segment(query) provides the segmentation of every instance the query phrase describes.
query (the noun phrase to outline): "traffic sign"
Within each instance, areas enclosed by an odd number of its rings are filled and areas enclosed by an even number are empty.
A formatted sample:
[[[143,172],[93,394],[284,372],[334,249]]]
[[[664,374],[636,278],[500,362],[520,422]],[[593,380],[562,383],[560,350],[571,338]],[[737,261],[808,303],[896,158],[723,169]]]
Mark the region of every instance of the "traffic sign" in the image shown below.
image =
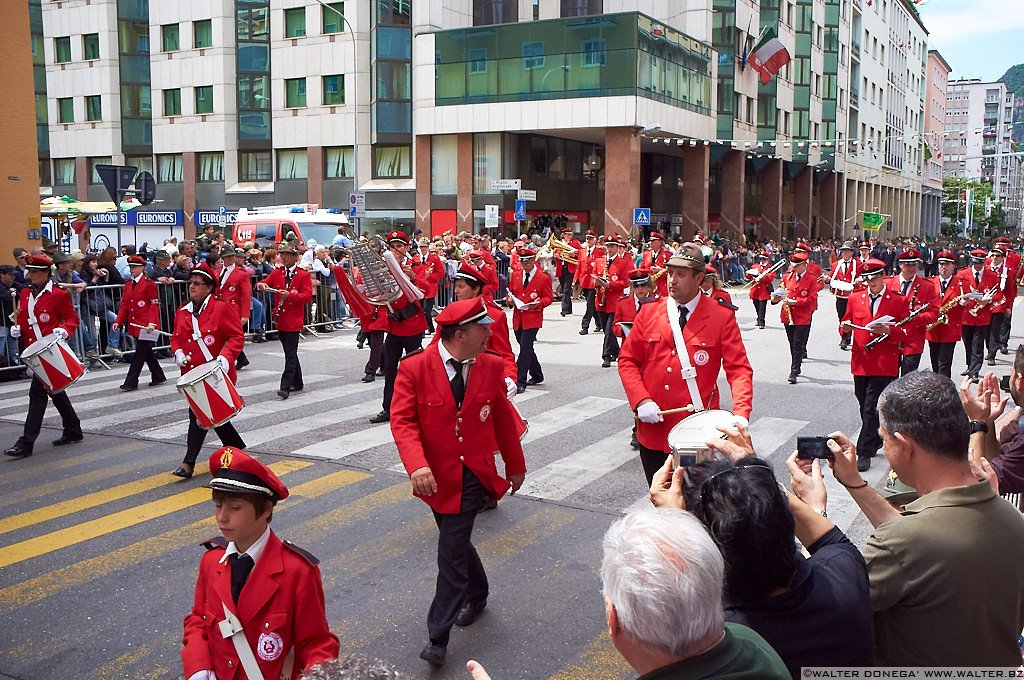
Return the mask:
[[[521,189],[521,179],[499,179],[497,180],[492,180],[490,187],[492,191],[508,191],[515,190],[517,191]]]
[[[223,229],[227,224],[227,215],[226,206],[220,205],[218,212],[218,226]]]
[[[526,213],[526,200],[515,200],[515,206],[514,219],[518,221],[524,220],[527,218]]]
[[[485,228],[499,228],[499,205],[485,205]]]
[[[350,196],[349,217],[365,217],[365,192],[351,192]]]
[[[152,174],[147,171],[142,171],[135,177],[135,185],[138,193],[137,197],[141,205],[149,205],[155,200],[156,192],[156,183]]]
[[[105,187],[109,196],[114,203],[119,204],[123,201],[137,173],[137,167],[100,164],[95,166],[95,170]]]
[[[517,194],[517,198],[521,200],[532,201],[536,201],[537,195],[536,190],[519,189]]]
[[[637,226],[649,226],[651,223],[651,208],[635,208],[633,214],[633,224]]]

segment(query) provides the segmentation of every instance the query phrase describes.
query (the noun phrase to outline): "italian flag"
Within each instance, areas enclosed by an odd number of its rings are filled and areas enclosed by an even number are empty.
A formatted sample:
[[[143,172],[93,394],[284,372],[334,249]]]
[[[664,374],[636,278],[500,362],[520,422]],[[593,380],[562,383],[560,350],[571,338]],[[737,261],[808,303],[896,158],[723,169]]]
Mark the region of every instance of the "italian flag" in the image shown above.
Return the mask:
[[[760,74],[760,82],[767,85],[773,76],[779,72],[791,59],[789,52],[777,37],[777,33],[774,28],[768,27],[752,52],[749,59],[750,66]]]

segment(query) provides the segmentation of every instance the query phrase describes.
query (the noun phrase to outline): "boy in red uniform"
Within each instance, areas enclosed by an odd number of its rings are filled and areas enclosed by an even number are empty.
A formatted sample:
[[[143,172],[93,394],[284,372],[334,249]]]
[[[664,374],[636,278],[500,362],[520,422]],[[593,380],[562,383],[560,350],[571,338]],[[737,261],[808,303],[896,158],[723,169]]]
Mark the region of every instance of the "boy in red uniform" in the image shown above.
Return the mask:
[[[155,337],[153,333],[159,326],[159,299],[155,282],[145,276],[145,259],[139,256],[130,256],[128,262],[131,278],[125,283],[118,313],[112,328],[115,332],[124,326],[127,333],[136,338],[136,347],[128,372],[120,389],[124,391],[136,391],[143,364],[149,367],[152,387],[166,382],[166,377],[154,353]],[[150,339],[141,339],[144,332],[148,335],[153,334]]]
[[[298,345],[304,321],[305,307],[312,299],[312,282],[309,273],[297,266],[299,255],[291,243],[285,242],[278,248],[284,267],[273,270],[262,282],[257,284],[257,290],[265,291],[271,288],[281,292],[275,292],[276,301],[271,317],[274,322],[283,351],[285,363],[277,395],[282,399],[287,399],[292,391],[301,391],[304,387],[301,365],[298,356]]]
[[[209,458],[213,477],[208,486],[213,489],[214,516],[222,535],[203,543],[207,550],[201,561],[192,610],[185,616],[182,659],[186,680],[231,680],[258,677],[297,680],[308,667],[338,657],[339,639],[329,631],[318,559],[288,542],[282,542],[270,528],[274,506],[289,495],[288,489],[271,470],[239,449],[224,446]]]
[[[544,379],[542,367],[536,355],[534,345],[538,332],[543,325],[543,311],[553,300],[551,278],[536,265],[536,251],[525,249],[518,252],[523,271],[513,275],[510,279],[508,287],[509,297],[507,304],[513,308],[513,330],[520,347],[517,377],[517,393],[525,392],[527,385],[534,385],[542,383]],[[523,304],[522,309],[514,304],[513,297]]]
[[[772,305],[782,303],[780,319],[786,329],[791,355],[791,368],[788,380],[789,384],[795,384],[802,369],[802,361],[806,355],[806,349],[812,317],[817,307],[818,282],[810,272],[806,253],[795,250],[790,257],[791,269],[782,276],[782,288],[773,292]]]
[[[769,252],[761,252],[759,256],[758,263],[744,274],[749,281],[757,281],[749,288],[749,296],[756,311],[756,328],[765,329],[767,304],[771,298],[772,284],[776,276],[775,272],[766,273],[771,269]]]

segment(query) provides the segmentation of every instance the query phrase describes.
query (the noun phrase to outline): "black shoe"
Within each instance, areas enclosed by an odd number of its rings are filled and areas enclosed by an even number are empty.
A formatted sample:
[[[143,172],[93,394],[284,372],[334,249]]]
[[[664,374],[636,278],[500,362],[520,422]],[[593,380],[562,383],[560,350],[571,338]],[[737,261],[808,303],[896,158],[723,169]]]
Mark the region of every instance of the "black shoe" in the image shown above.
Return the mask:
[[[127,392],[134,391],[138,389],[137,385],[122,384],[119,387],[120,390]]]
[[[458,614],[455,624],[461,627],[465,627],[474,623],[486,607],[486,600],[475,602],[468,602],[463,605]]]
[[[496,509],[498,504],[496,500],[488,495],[484,497],[483,502],[478,511],[479,512]]]
[[[288,391],[291,392],[298,392],[303,391],[304,387],[305,386],[291,386]]]
[[[172,475],[185,479],[192,478],[194,470],[185,466],[184,463],[175,470],[171,472]]]
[[[788,383],[791,384],[797,384],[797,374],[793,373],[791,373],[788,378]]]
[[[59,438],[51,442],[53,446],[61,446],[76,443],[83,441],[84,437],[82,433],[78,432],[79,433],[69,434],[65,433]]]
[[[440,666],[444,665],[447,650],[446,645],[438,644],[431,642],[420,652],[420,658],[435,666]]]
[[[375,376],[380,377],[384,377],[385,373],[383,368],[379,368],[376,372]]]
[[[376,424],[382,423],[389,422],[390,417],[388,412],[382,410],[377,414],[369,418],[369,422]]]
[[[604,359],[602,363],[602,368],[610,368],[611,366],[611,360],[609,359]]]
[[[364,343],[357,343],[356,347],[361,350],[364,349]]]
[[[588,335],[589,333],[590,332],[586,329],[582,329],[579,333],[579,335]]]
[[[32,448],[20,440],[4,451],[4,455],[16,458],[24,458],[32,455]]]
[[[568,314],[567,313],[563,311],[559,314],[563,317],[564,317]]]
[[[251,364],[247,358],[239,357],[236,361],[236,370],[239,370]]]
[[[634,450],[639,450],[640,446],[640,444],[636,436],[635,435],[631,438],[630,443],[630,447]]]
[[[266,335],[263,333],[258,333],[253,339],[253,343],[264,343],[268,342]]]
[[[966,370],[960,374],[961,376],[966,377],[970,376],[971,374],[969,370]]]
[[[157,386],[167,382],[166,376],[162,376],[159,378],[153,378],[148,385],[153,386]]]
[[[871,457],[865,456],[857,456],[857,468],[859,472],[864,472],[870,469],[871,463]]]
[[[1009,354],[1008,348],[1004,346],[999,347],[999,353],[1006,355]]]
[[[805,359],[809,358],[808,357],[808,355],[806,351],[804,351],[802,358]]]
[[[366,383],[374,382],[375,380],[375,375],[372,373],[367,373],[361,378],[361,382]]]
[[[521,384],[517,386],[517,390],[516,393],[518,394],[522,394],[526,392],[526,385]]]
[[[287,390],[280,389],[275,393],[282,399],[287,399],[290,395],[289,391]]]
[[[545,379],[541,378],[530,378],[526,383],[526,385],[538,385],[543,383]]]

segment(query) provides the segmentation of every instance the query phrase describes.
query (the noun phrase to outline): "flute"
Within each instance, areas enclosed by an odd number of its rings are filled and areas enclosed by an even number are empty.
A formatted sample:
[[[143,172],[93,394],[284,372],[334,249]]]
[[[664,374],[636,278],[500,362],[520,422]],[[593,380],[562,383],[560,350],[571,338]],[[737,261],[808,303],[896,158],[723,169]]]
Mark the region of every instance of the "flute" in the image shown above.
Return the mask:
[[[150,329],[149,327],[134,323],[130,323],[129,325],[136,328],[149,331],[154,332],[167,337],[172,337],[172,333],[165,332],[158,329]]]

